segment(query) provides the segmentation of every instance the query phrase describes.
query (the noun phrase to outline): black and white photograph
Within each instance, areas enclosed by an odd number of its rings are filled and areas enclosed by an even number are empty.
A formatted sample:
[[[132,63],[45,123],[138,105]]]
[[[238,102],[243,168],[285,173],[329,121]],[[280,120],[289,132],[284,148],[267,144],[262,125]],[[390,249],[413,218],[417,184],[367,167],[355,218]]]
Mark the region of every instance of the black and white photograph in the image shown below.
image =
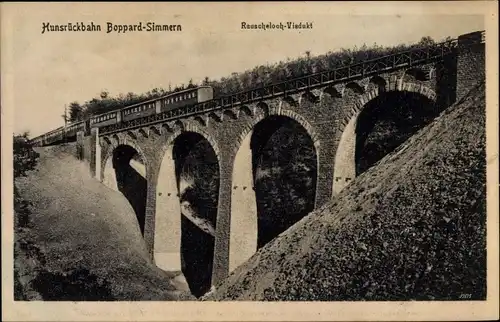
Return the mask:
[[[498,8],[493,1],[431,2],[303,2],[43,3],[1,3],[2,239],[2,290],[5,321],[57,321],[332,320],[438,320],[498,318]]]

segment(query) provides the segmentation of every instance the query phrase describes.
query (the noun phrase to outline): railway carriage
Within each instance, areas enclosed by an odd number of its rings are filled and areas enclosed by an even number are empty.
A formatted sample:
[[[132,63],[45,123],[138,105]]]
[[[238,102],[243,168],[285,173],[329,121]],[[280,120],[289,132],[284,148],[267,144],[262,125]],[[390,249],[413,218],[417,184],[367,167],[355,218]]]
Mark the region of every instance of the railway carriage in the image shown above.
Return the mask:
[[[134,119],[151,115],[156,113],[156,105],[157,99],[155,99],[130,106],[120,110],[121,116],[121,121],[129,121]]]
[[[88,136],[91,128],[107,126],[140,118],[151,115],[158,114],[181,107],[213,100],[213,88],[210,86],[199,86],[169,94],[163,97],[136,104],[117,110],[93,116],[86,120],[70,124],[56,129],[38,137],[31,141],[37,145],[46,145],[72,137],[76,137],[76,135],[79,131],[83,131]],[[213,101],[214,105],[217,102]]]
[[[81,122],[76,122],[71,124],[66,127],[65,132],[66,132],[65,135],[67,137],[71,137],[76,136],[77,132],[81,131],[85,131],[85,121],[79,121]]]
[[[118,121],[120,114],[120,110],[116,110],[114,111],[98,115],[92,116],[90,120],[90,126],[93,127],[100,127],[108,125],[116,124]]]
[[[90,127],[99,127],[130,121],[139,118],[164,112],[184,106],[208,101],[213,99],[213,88],[210,86],[201,86],[189,89],[169,94],[163,97],[125,107],[123,109],[94,116],[90,120]]]
[[[213,99],[213,88],[210,86],[200,86],[200,87],[184,90],[170,95],[166,97],[163,97],[160,101],[160,111],[157,113],[168,111],[183,106],[190,105],[207,101]]]
[[[40,136],[36,139],[36,143],[39,147],[40,146],[48,145],[54,142],[62,140],[64,137],[64,127],[60,127],[58,128]]]

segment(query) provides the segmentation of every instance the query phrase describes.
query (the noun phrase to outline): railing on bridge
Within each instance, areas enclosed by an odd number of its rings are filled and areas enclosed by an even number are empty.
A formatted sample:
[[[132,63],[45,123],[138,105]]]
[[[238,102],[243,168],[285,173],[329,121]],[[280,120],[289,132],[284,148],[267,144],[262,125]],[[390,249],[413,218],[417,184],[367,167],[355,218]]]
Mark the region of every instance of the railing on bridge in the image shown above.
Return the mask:
[[[312,74],[263,87],[257,88],[193,105],[187,106],[127,122],[106,126],[101,129],[101,133],[106,134],[145,125],[153,124],[160,121],[173,120],[202,113],[254,102],[270,98],[289,95],[298,92],[348,80],[365,77],[382,72],[425,63],[453,53],[458,46],[458,40],[454,39],[426,47],[413,49],[366,61],[345,66],[332,70]]]
[[[253,89],[189,106],[185,106],[158,114],[147,116],[126,122],[105,126],[100,129],[101,134],[107,134],[146,125],[150,125],[167,120],[173,120],[194,115],[260,101],[265,99],[290,95],[305,90],[311,90],[315,88],[365,77],[380,73],[430,62],[437,60],[455,52],[458,47],[474,45],[485,41],[485,31],[480,31],[460,38],[460,45],[458,39],[453,39],[425,47],[417,48],[337,68],[333,70],[316,73],[259,88]]]

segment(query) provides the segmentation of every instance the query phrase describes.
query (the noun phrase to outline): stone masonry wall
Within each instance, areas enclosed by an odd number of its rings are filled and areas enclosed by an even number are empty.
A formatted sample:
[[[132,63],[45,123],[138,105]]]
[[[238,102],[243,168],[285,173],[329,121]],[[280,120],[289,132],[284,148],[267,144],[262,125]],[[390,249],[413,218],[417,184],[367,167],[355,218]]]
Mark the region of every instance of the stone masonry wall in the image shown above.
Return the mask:
[[[116,145],[125,144],[135,147],[144,157],[148,184],[144,238],[152,255],[154,247],[155,213],[158,175],[163,157],[178,136],[186,131],[197,133],[205,137],[215,151],[219,164],[220,180],[215,242],[213,278],[211,283],[216,284],[227,277],[229,266],[229,244],[231,228],[231,201],[232,189],[242,189],[233,185],[232,181],[233,169],[238,171],[238,164],[234,164],[236,154],[241,144],[257,123],[271,115],[280,115],[294,120],[301,124],[311,137],[315,147],[318,161],[315,206],[320,207],[332,198],[335,169],[339,166],[335,162],[340,139],[348,123],[359,115],[366,103],[377,96],[383,91],[410,91],[419,93],[438,102],[442,105],[448,105],[465,93],[470,86],[480,78],[484,78],[484,45],[479,45],[469,50],[460,52],[456,60],[450,59],[434,64],[429,64],[405,70],[398,70],[341,84],[316,89],[282,98],[269,99],[261,102],[233,107],[179,120],[172,121],[114,134],[100,136],[100,143],[102,150],[100,163],[102,170]],[[339,178],[346,182],[353,178]],[[346,149],[354,148],[351,143]],[[91,144],[95,144],[91,136]],[[440,89],[444,85],[446,90]]]
[[[345,127],[351,118],[358,114],[363,105],[378,94],[371,93],[379,87],[389,90],[415,90],[421,86],[432,86],[436,83],[434,79],[426,80],[419,80],[410,75],[405,76],[404,71],[396,71],[376,77],[367,78],[334,87],[330,86],[299,94],[292,95],[284,99],[276,98],[257,103],[235,107],[198,116],[111,135],[105,135],[101,138],[102,152],[100,168],[104,170],[104,166],[112,151],[118,144],[126,144],[134,147],[144,155],[148,185],[146,211],[145,240],[152,255],[154,247],[155,213],[156,193],[159,169],[165,153],[178,135],[185,131],[197,132],[209,141],[217,155],[220,173],[219,202],[214,260],[213,280],[215,284],[227,276],[229,264],[229,249],[231,213],[231,197],[233,189],[242,189],[232,184],[233,168],[238,172],[238,166],[233,163],[241,143],[258,122],[271,115],[279,115],[292,119],[301,124],[310,136],[314,144],[318,161],[315,206],[320,207],[331,199],[333,192],[335,158],[339,141]],[[398,87],[397,80],[403,77],[414,86],[410,88],[402,83]]]

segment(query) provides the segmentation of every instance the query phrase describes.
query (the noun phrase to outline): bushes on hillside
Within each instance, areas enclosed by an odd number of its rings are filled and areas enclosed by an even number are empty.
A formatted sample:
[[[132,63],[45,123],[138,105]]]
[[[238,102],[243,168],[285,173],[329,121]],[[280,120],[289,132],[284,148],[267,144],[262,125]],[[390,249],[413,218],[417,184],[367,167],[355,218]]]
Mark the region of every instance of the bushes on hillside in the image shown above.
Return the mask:
[[[13,160],[14,178],[25,176],[27,171],[33,170],[38,160],[39,154],[33,150],[33,147],[28,138],[29,134],[26,132],[22,134],[14,135],[13,140]]]
[[[26,133],[14,135],[13,140],[13,165],[14,179],[26,175],[27,171],[30,171],[34,169],[38,161],[39,153],[33,150],[33,146],[29,141],[29,134],[25,132]],[[16,227],[27,227],[30,220],[30,209],[31,203],[28,201],[23,199],[18,192],[16,187],[14,184],[14,199],[15,221]]]
[[[111,292],[111,286],[109,282],[91,273],[88,269],[83,268],[79,268],[71,271],[62,273],[56,272],[50,272],[45,270],[40,271],[32,283],[36,291],[40,293],[44,300],[86,301],[113,300]]]
[[[40,155],[33,150],[28,138],[29,134],[26,132],[22,134],[13,135],[13,169],[14,179],[23,176],[25,176],[27,171],[33,170]],[[26,253],[31,250],[29,242],[19,236],[21,230],[28,227],[30,223],[30,202],[21,197],[15,185],[14,186],[14,219],[15,241],[14,254],[15,258],[19,256],[19,252],[22,251]],[[27,300],[27,291],[21,282],[19,270],[16,266],[14,272],[14,298],[17,300]],[[18,248],[19,244],[24,249],[20,250]]]

